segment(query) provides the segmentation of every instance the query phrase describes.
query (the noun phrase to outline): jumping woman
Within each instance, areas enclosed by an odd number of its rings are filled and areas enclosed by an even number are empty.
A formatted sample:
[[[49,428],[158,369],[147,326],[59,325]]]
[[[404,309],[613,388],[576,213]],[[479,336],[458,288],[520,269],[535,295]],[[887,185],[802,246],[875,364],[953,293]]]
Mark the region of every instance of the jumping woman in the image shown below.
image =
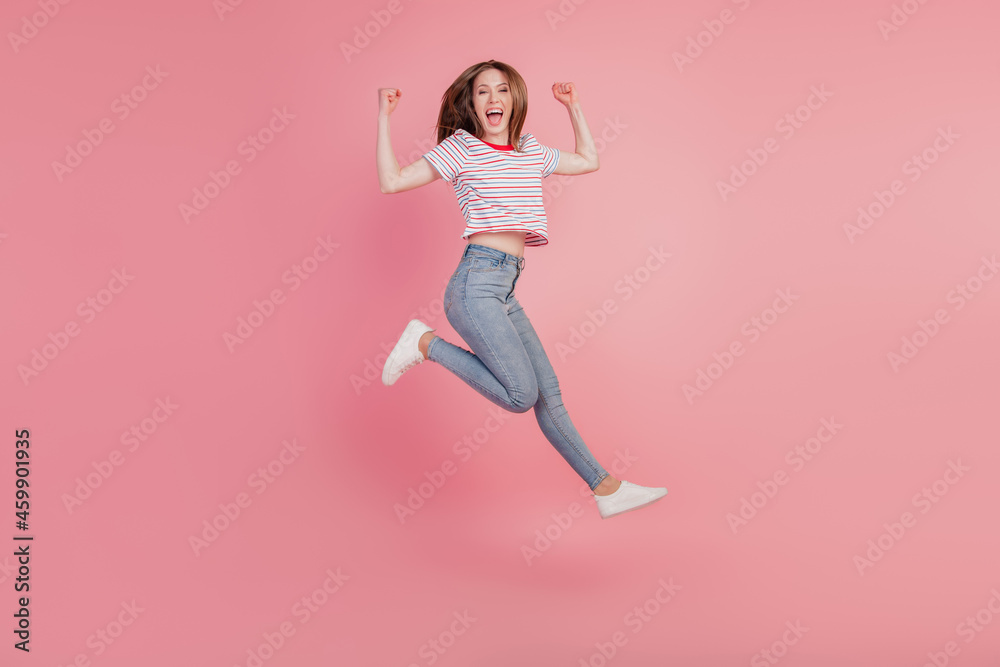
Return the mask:
[[[510,412],[523,413],[532,408],[542,432],[559,453],[590,487],[602,519],[649,505],[668,493],[664,487],[645,487],[612,477],[595,459],[574,426],[564,406],[555,372],[529,319],[513,292],[525,264],[524,247],[548,244],[541,180],[552,173],[574,175],[598,170],[598,156],[573,83],[554,83],[553,96],[567,107],[575,134],[576,152],[565,152],[542,145],[529,133],[520,134],[527,114],[527,88],[518,71],[504,63],[490,59],[467,68],[443,94],[437,125],[437,145],[414,162],[400,169],[391,146],[389,117],[399,102],[401,90],[380,87],[376,160],[381,193],[400,193],[443,179],[452,184],[465,219],[466,246],[445,291],[443,303],[447,319],[472,351],[443,340],[425,323],[415,318],[407,324],[384,366],[382,380],[386,386],[394,384],[404,372],[428,359],[442,365],[487,399]]]

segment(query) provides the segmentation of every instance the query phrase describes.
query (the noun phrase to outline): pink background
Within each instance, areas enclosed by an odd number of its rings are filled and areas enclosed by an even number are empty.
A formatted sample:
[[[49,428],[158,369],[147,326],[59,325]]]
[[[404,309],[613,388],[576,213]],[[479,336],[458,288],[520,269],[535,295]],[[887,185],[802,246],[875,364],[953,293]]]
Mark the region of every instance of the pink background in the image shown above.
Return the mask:
[[[31,429],[31,653],[13,650],[14,557],[0,557],[3,665],[558,665],[767,665],[856,665],[1000,665],[997,402],[1000,283],[983,263],[1000,250],[996,201],[1000,57],[995,28],[1000,9],[987,0],[906,4],[913,14],[885,39],[877,24],[893,16],[893,2],[748,2],[274,3],[247,0],[220,16],[210,0],[156,5],[117,1],[68,3],[47,19],[37,1],[15,0],[0,10],[4,34],[0,227],[2,454],[3,555],[14,553],[14,430]],[[390,196],[379,193],[374,161],[378,87],[404,91],[391,122],[393,149],[404,165],[431,146],[441,93],[463,69],[489,57],[512,64],[526,78],[531,102],[525,130],[561,151],[575,149],[569,116],[549,92],[553,81],[574,81],[592,133],[604,137],[598,173],[545,179],[550,245],[529,250],[517,293],[556,367],[570,416],[605,467],[627,450],[631,463],[619,477],[670,491],[652,507],[603,521],[575,474],[545,439],[532,414],[511,414],[491,433],[493,405],[434,362],[419,366],[388,389],[378,379],[384,359],[410,317],[420,315],[446,339],[464,345],[440,312],[440,297],[463,249],[461,214],[448,183]],[[843,228],[897,178],[906,189],[852,244]],[[285,300],[231,352],[223,336],[276,288]],[[779,148],[724,202],[716,185],[771,138]],[[59,179],[52,166],[106,118],[115,126],[72,172]],[[691,402],[681,390],[737,340],[745,352]],[[393,508],[450,460],[455,472],[403,523]],[[241,168],[190,223],[179,212],[230,160]],[[889,358],[940,309],[947,319],[908,362],[894,369]],[[815,436],[824,418],[843,425],[811,460],[797,469],[785,455]],[[275,108],[295,115],[250,162],[239,144],[268,125]],[[743,325],[770,307],[780,289],[799,297],[754,341]],[[339,246],[298,285],[281,277],[314,252],[320,237]],[[125,118],[115,102],[158,66],[165,75]],[[673,57],[707,29],[723,28],[680,70]],[[341,49],[376,19],[392,18],[349,59]],[[727,519],[746,499],[762,505],[735,533]],[[25,381],[19,371],[54,338],[45,368]],[[196,554],[189,541],[215,519],[222,530]],[[936,160],[913,181],[906,164],[926,149]],[[880,538],[889,549],[861,573],[856,563]],[[650,245],[672,255],[660,269],[643,273]],[[790,138],[775,123],[798,109],[804,120]],[[144,442],[130,450],[122,434],[145,420]],[[584,324],[610,298],[616,307],[599,328]],[[898,540],[885,531],[907,511],[914,520]],[[646,282],[628,296],[614,287],[629,273]],[[587,335],[573,355],[558,352],[582,326]],[[78,303],[112,297],[90,321]],[[329,596],[320,587],[337,570],[348,579]],[[667,603],[655,600],[661,580],[678,586]],[[950,127],[954,141],[935,155],[934,138]],[[469,458],[456,443],[479,437],[482,447]],[[952,289],[979,289],[960,309]],[[831,96],[803,110],[813,86]],[[306,618],[300,600],[314,595],[321,603]],[[133,279],[104,292],[122,267]],[[753,495],[783,471],[787,484]],[[300,450],[276,464],[286,439]],[[67,508],[80,482],[91,495]],[[250,477],[270,463],[277,477]],[[951,460],[969,470],[945,477]],[[78,336],[57,335],[75,321]]]

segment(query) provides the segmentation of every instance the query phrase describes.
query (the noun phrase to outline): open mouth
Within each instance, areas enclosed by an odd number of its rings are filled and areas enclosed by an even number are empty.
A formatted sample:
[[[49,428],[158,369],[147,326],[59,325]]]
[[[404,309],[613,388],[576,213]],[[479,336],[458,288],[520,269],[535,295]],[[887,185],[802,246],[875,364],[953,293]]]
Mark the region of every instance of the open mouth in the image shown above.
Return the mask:
[[[501,124],[502,118],[503,113],[501,109],[491,109],[486,112],[486,116],[488,123],[492,126],[497,126]]]

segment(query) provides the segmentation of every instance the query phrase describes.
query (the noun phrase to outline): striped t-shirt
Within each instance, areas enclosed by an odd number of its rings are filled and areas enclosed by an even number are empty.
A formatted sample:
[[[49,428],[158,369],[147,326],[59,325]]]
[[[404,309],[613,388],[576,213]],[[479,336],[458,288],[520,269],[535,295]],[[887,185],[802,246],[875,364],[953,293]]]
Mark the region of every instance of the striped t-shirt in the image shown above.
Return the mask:
[[[459,129],[422,156],[433,165],[443,179],[452,183],[466,222],[463,239],[475,233],[485,231],[526,231],[525,246],[540,246],[548,243],[546,220],[542,197],[541,179],[551,174],[558,164],[561,151],[539,144],[530,132],[521,136],[522,153],[514,151],[511,145],[501,146],[486,143],[463,129]]]

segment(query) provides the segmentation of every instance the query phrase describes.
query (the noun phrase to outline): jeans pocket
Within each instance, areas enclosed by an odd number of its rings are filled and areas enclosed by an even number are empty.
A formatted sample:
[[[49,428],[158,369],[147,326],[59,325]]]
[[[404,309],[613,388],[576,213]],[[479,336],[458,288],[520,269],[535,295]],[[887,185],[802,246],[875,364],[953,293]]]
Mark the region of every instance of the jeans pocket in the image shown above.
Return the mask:
[[[472,261],[470,271],[474,273],[482,273],[496,270],[503,264],[501,259],[483,256],[475,256]]]

